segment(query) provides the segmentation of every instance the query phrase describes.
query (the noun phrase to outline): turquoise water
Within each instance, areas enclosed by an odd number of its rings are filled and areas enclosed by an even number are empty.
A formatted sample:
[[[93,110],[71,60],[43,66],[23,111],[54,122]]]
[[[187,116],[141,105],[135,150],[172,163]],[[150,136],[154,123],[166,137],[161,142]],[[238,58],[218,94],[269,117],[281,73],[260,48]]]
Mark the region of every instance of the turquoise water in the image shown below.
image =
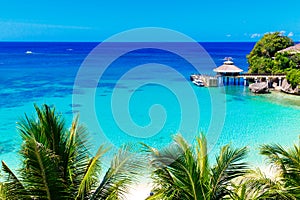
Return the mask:
[[[167,52],[145,49],[141,51],[132,52],[120,58],[110,66],[99,80],[90,79],[78,89],[73,90],[74,83],[79,67],[87,55],[97,44],[90,43],[5,43],[0,46],[0,79],[1,96],[0,103],[0,159],[15,167],[19,164],[17,154],[21,140],[16,130],[16,121],[26,113],[34,114],[33,103],[55,105],[58,111],[66,117],[67,123],[71,121],[73,114],[80,113],[81,122],[88,127],[93,145],[95,150],[103,142],[113,146],[118,147],[124,143],[133,143],[144,142],[156,147],[163,147],[171,142],[171,135],[179,132],[190,141],[201,131],[209,133],[211,156],[215,155],[221,146],[230,143],[235,147],[249,146],[250,151],[248,160],[254,164],[260,164],[262,160],[257,151],[260,144],[269,143],[279,143],[285,146],[298,142],[300,115],[300,97],[287,95],[276,92],[269,94],[259,95],[251,94],[246,86],[227,86],[223,88],[200,88],[192,85],[188,79],[190,74],[195,72],[191,65],[183,59]],[[232,56],[236,64],[246,71],[247,67],[245,56],[250,51],[254,43],[208,43],[203,45],[211,56],[216,65],[221,65],[225,56]],[[91,105],[79,104],[74,100],[74,96],[87,97],[96,83],[94,101]],[[33,51],[32,55],[25,55],[26,50]],[[210,68],[202,70],[206,73],[212,73]],[[173,71],[165,66],[172,66]],[[134,67],[147,64],[141,68]]]
[[[246,146],[250,149],[248,161],[254,165],[261,165],[264,157],[258,156],[258,149],[261,144],[272,143],[278,143],[287,147],[298,142],[300,115],[300,97],[295,96],[291,96],[277,92],[273,92],[270,94],[257,95],[250,93],[247,87],[241,86],[226,86],[225,91],[226,99],[225,103],[226,107],[224,119],[224,124],[219,124],[221,132],[217,133],[212,132],[211,142],[213,146],[209,154],[213,157],[218,153],[220,147],[229,143],[234,147],[241,147]],[[179,125],[181,118],[180,111],[178,103],[175,97],[167,93],[164,93],[165,88],[161,88],[157,86],[148,86],[143,88],[134,94],[132,98],[135,98],[132,103],[134,108],[131,113],[133,121],[139,125],[144,126],[148,124],[151,118],[148,115],[149,107],[155,103],[161,103],[167,111],[167,120],[162,130],[152,137],[142,138],[147,133],[143,132],[139,136],[131,137],[124,131],[120,130],[116,124],[112,123],[113,118],[106,116],[110,114],[104,112],[100,112],[98,117],[104,132],[110,143],[119,146],[125,141],[136,142],[144,142],[156,147],[162,147],[171,142],[171,135],[180,132],[191,142],[194,137],[197,136],[197,130],[190,129],[178,131],[180,129]],[[210,92],[205,88],[199,88],[192,85],[198,98],[202,100],[199,102],[200,112],[200,126],[198,130],[207,133],[211,122],[223,113],[211,113],[211,103],[209,99],[209,93],[214,92],[220,93],[225,92],[213,87]],[[102,96],[98,97],[103,99],[109,100],[108,96]],[[99,106],[99,110],[104,110],[105,104],[100,104],[104,107]],[[189,107],[190,112],[193,112],[193,107]],[[96,138],[98,135],[95,131]]]
[[[258,148],[261,144],[272,143],[278,143],[286,147],[298,142],[299,130],[299,123],[300,109],[299,105],[300,97],[288,96],[284,94],[276,92],[272,92],[271,94],[259,95],[251,94],[247,88],[239,87],[230,87],[226,89],[227,105],[226,118],[223,131],[219,139],[219,146],[224,142],[231,143],[235,146],[248,146],[250,150],[249,160],[254,164],[260,164],[262,160],[262,157],[258,156]]]

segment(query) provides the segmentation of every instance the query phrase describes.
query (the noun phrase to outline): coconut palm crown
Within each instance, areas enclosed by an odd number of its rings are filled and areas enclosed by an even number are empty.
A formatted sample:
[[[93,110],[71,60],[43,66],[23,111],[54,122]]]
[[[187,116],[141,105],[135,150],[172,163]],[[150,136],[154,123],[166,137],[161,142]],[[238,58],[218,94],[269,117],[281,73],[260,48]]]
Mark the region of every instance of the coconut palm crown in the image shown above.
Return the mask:
[[[221,199],[229,196],[231,192],[230,188],[231,182],[234,179],[245,174],[247,169],[247,164],[241,160],[246,156],[247,148],[233,149],[228,145],[221,148],[220,155],[216,157],[216,164],[211,168],[209,164],[207,152],[207,142],[205,137],[202,133],[195,141],[194,147],[187,143],[181,135],[175,135],[173,139],[174,143],[168,147],[160,151],[145,144],[146,149],[150,154],[151,165],[153,169],[152,176],[154,182],[153,195],[147,199],[158,199],[169,200],[173,199],[188,200],[194,199],[195,200],[205,199],[206,200]]]
[[[45,199],[49,200],[66,199],[122,199],[128,190],[129,186],[137,176],[138,169],[140,166],[135,156],[129,152],[129,146],[125,146],[116,153],[112,160],[111,165],[105,174],[102,180],[99,179],[101,168],[101,159],[109,149],[103,145],[99,147],[97,153],[92,157],[89,151],[90,147],[87,137],[87,133],[86,129],[78,124],[78,115],[73,121],[70,129],[66,128],[65,121],[56,113],[54,108],[44,105],[40,108],[35,105],[37,116],[29,118],[26,114],[25,118],[18,123],[18,129],[23,140],[20,152],[22,159],[22,166],[17,172],[13,172],[3,160],[2,163],[2,168],[5,180],[1,187],[2,193],[8,199]]]

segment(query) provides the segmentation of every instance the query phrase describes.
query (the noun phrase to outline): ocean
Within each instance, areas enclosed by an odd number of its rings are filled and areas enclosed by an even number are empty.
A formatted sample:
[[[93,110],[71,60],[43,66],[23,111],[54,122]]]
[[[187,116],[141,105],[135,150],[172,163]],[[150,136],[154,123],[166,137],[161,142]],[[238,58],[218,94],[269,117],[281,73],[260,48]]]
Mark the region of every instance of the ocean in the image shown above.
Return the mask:
[[[99,43],[63,43],[29,42],[25,43],[13,42],[0,42],[0,49],[0,159],[5,161],[9,166],[16,168],[19,162],[18,151],[22,141],[16,129],[17,123],[25,114],[31,116],[35,114],[33,104],[41,105],[45,103],[52,106],[65,118],[68,126],[75,114],[80,114],[80,122],[88,128],[94,152],[102,142],[117,148],[126,143],[136,144],[143,142],[158,148],[162,148],[170,143],[172,134],[180,133],[192,143],[195,136],[202,132],[206,133],[209,140],[209,152],[212,158],[217,154],[221,146],[229,143],[235,147],[248,146],[250,150],[248,161],[254,165],[260,164],[263,159],[258,153],[259,145],[267,143],[279,143],[285,146],[290,146],[298,141],[300,116],[300,97],[287,95],[276,92],[269,94],[256,95],[249,92],[248,88],[241,85],[231,85],[219,88],[202,88],[194,86],[189,80],[189,76],[194,73],[199,73],[191,61],[197,61],[198,56],[203,56],[203,60],[198,63],[203,74],[213,74],[212,67],[221,65],[226,57],[232,57],[235,64],[246,72],[248,67],[246,57],[256,43],[199,43],[206,52],[196,52],[186,44],[175,44],[174,49],[179,49],[186,53],[186,57],[166,50],[147,45],[139,49],[126,51],[131,44],[114,44],[101,47],[100,51],[94,51]],[[93,67],[85,69],[89,64]],[[167,47],[162,44],[157,46]],[[116,56],[121,52],[122,56]]]

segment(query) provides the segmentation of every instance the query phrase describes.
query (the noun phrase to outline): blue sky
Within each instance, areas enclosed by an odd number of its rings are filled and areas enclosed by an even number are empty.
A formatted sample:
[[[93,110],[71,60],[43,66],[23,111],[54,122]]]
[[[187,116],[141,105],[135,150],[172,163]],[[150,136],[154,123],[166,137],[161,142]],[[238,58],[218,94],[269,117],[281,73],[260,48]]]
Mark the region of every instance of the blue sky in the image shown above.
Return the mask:
[[[211,1],[195,0],[186,1],[180,0],[158,0],[144,1],[129,0],[125,1],[109,0],[90,0],[85,2],[77,0],[30,0],[26,1],[14,0],[0,0],[0,41],[101,41],[109,37],[114,34],[133,28],[150,27],[158,27],[169,28],[183,33],[198,41],[257,41],[265,32],[282,31],[287,35],[291,36],[294,41],[300,41],[300,14],[299,10],[300,0],[275,0],[271,1],[257,0],[246,1],[236,0],[215,0]]]

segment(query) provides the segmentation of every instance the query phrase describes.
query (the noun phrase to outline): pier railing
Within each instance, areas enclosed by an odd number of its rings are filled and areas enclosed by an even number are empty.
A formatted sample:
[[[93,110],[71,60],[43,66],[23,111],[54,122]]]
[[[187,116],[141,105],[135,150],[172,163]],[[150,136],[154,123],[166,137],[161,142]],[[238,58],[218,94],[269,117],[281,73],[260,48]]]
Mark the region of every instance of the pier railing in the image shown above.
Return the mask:
[[[285,74],[266,74],[268,73],[262,74],[257,74],[245,73],[243,74],[239,74],[234,76],[226,75],[222,75],[218,74],[214,76],[197,74],[192,74],[190,77],[191,81],[198,80],[200,80],[204,82],[206,86],[216,86],[232,84],[233,81],[233,85],[238,85],[240,84],[240,80],[242,77],[245,86],[248,85],[248,80],[254,80],[257,84],[257,82],[265,79],[266,83],[268,84],[273,81],[277,79],[279,83],[277,84],[281,87],[282,81],[286,76]]]
[[[241,78],[267,78],[265,77],[272,78],[285,78],[286,76],[286,74],[266,74],[268,73],[264,74],[257,74],[247,73],[243,73],[245,74],[241,74],[236,77]]]

